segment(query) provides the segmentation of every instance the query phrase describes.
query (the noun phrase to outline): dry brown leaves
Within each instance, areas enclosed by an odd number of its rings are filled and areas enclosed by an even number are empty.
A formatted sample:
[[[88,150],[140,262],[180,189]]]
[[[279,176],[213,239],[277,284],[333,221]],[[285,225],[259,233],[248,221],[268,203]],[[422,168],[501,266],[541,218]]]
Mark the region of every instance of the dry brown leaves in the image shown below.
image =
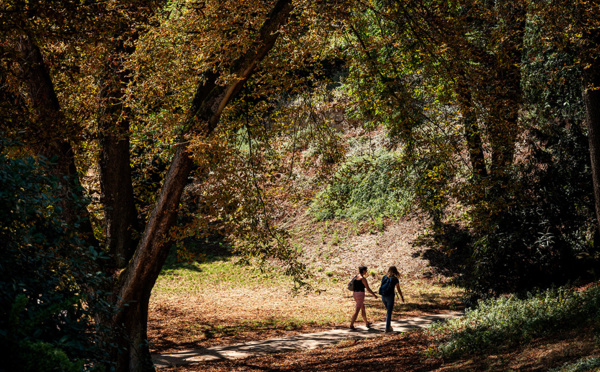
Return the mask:
[[[235,361],[223,361],[199,364],[194,366],[178,367],[177,371],[265,371],[345,371],[349,372],[358,371],[423,371],[435,369],[441,365],[441,360],[422,358],[422,352],[428,348],[431,341],[421,333],[409,333],[370,340],[342,343],[333,347],[303,351],[277,354]]]
[[[421,332],[410,333],[360,341],[352,341],[325,348],[277,354],[233,361],[208,362],[179,368],[175,370],[185,372],[208,371],[220,372],[229,371],[343,371],[347,372],[370,371],[437,371],[441,372],[476,371],[544,371],[562,366],[564,363],[592,356],[600,357],[600,346],[594,340],[592,332],[570,332],[552,337],[536,340],[526,347],[485,355],[469,355],[456,360],[444,360],[427,356],[426,352],[436,347],[433,341]],[[175,369],[167,369],[163,371],[171,371]]]
[[[302,244],[307,259],[314,259],[311,267],[322,266],[322,271],[313,273],[323,281],[314,284],[325,292],[294,295],[290,294],[290,286],[283,283],[277,286],[265,287],[258,280],[255,286],[232,288],[230,283],[217,284],[211,283],[202,284],[200,289],[183,294],[153,293],[150,303],[149,324],[148,333],[152,352],[167,352],[183,349],[223,345],[324,330],[347,326],[354,309],[354,301],[345,287],[357,265],[365,263],[381,273],[386,265],[395,264],[403,274],[401,284],[407,303],[396,305],[395,319],[406,318],[453,309],[460,294],[433,285],[440,280],[422,279],[427,264],[410,243],[424,227],[418,220],[386,221],[385,231],[372,233],[368,224],[311,223],[301,218],[294,223],[301,232],[296,236]],[[367,313],[370,321],[383,321],[386,315],[382,302],[367,295]],[[370,277],[369,282],[374,291],[379,287],[379,279]],[[330,243],[337,231],[338,245]],[[331,278],[324,275],[329,271],[334,273]]]
[[[223,345],[320,331],[347,326],[354,309],[354,302],[348,294],[332,293],[312,294],[295,296],[285,292],[263,288],[253,290],[233,289],[219,293],[191,295],[184,298],[176,296],[170,297],[165,296],[151,301],[148,335],[153,352],[170,352],[176,350]],[[428,307],[425,312],[417,304],[398,304],[397,319],[412,317],[434,312]],[[366,302],[369,321],[383,321],[386,315],[380,300],[369,298]],[[407,293],[406,298],[409,302],[412,296]]]

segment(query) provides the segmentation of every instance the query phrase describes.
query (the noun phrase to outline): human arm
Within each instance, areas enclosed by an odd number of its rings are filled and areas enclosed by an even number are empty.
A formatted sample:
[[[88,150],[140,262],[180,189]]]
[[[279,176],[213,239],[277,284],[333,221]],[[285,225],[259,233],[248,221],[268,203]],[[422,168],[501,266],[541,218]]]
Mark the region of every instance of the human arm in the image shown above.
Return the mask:
[[[396,282],[396,288],[398,292],[399,293],[403,303],[404,301],[405,303],[405,300],[402,293],[401,289],[398,282],[397,284]]]
[[[363,284],[364,284],[366,289],[376,298],[378,298],[376,294],[371,290],[366,279],[366,278],[363,277],[362,280]]]

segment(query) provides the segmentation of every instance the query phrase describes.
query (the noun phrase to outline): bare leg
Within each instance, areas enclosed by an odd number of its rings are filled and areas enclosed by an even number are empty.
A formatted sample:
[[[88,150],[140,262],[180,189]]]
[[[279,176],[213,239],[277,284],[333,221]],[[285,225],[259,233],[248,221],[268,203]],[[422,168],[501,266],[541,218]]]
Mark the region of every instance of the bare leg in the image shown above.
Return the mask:
[[[361,307],[357,306],[356,305],[355,311],[353,315],[351,320],[350,327],[351,329],[354,325],[354,321],[355,322],[361,309]],[[364,308],[364,304],[362,307],[363,308]]]
[[[361,308],[361,314],[363,319],[366,325],[367,324],[369,323],[367,319],[366,313],[366,309],[364,303]]]
[[[356,304],[355,311],[351,320],[350,327],[350,328],[354,328],[354,323],[356,320],[360,311],[361,311],[362,308],[363,314],[363,318],[365,318],[364,299],[364,292],[354,292],[353,296],[356,302]]]

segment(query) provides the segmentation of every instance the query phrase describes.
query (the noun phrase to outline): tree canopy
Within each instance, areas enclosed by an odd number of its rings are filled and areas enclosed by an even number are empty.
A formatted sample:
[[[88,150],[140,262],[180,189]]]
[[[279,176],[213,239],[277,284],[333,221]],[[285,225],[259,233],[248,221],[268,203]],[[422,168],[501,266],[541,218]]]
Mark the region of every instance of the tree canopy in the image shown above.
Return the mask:
[[[596,241],[600,209],[600,120],[599,1],[525,0],[294,1],[290,0],[230,1],[36,1],[6,0],[0,10],[0,155],[2,160],[0,233],[7,264],[2,264],[2,314],[7,316],[0,335],[3,344],[22,336],[21,348],[60,348],[75,370],[86,347],[56,346],[63,342],[53,334],[33,335],[25,325],[17,333],[16,324],[38,324],[43,317],[59,323],[68,315],[74,336],[82,326],[101,340],[94,344],[106,346],[106,358],[98,361],[120,370],[152,370],[146,332],[150,292],[173,244],[222,232],[248,260],[274,259],[301,283],[306,273],[280,222],[280,202],[304,205],[318,195],[312,208],[323,218],[407,213],[408,203],[399,208],[394,202],[411,194],[415,208],[427,214],[432,222],[432,245],[447,255],[463,258],[465,284],[477,294],[494,294],[565,281],[592,270],[600,257]],[[343,111],[347,122],[367,129],[386,128],[389,152],[352,157],[332,118],[322,113],[334,107]],[[317,165],[315,185],[300,189],[296,170]],[[349,215],[349,203],[369,212]],[[35,274],[23,280],[16,267]],[[312,147],[301,156],[296,151],[309,142]]]

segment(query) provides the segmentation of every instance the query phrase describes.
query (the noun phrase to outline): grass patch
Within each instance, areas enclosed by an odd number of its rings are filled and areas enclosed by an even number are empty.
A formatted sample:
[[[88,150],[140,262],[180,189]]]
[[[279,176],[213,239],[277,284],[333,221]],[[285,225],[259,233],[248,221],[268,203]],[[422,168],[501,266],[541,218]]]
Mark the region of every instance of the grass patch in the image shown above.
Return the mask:
[[[473,353],[491,352],[526,344],[534,339],[577,327],[592,325],[598,334],[600,323],[600,286],[595,286],[580,292],[564,288],[554,289],[535,294],[531,294],[522,299],[513,296],[481,301],[476,309],[467,311],[464,317],[434,326],[429,332],[441,341],[438,351],[443,357],[456,357]]]
[[[153,289],[153,295],[160,296],[164,294],[175,295],[191,295],[209,290],[217,292],[234,287],[248,289],[264,286],[287,284],[292,281],[274,267],[263,266],[259,268],[239,263],[238,257],[232,255],[229,247],[221,242],[205,242],[201,243],[189,243],[184,247],[173,248]]]
[[[236,257],[228,257],[220,260],[185,263],[180,266],[164,270],[159,277],[153,291],[154,294],[171,293],[184,295],[204,292],[208,289],[216,291],[233,287],[250,289],[263,286],[270,286],[291,283],[290,279],[273,269],[259,269],[249,266],[238,264]]]

